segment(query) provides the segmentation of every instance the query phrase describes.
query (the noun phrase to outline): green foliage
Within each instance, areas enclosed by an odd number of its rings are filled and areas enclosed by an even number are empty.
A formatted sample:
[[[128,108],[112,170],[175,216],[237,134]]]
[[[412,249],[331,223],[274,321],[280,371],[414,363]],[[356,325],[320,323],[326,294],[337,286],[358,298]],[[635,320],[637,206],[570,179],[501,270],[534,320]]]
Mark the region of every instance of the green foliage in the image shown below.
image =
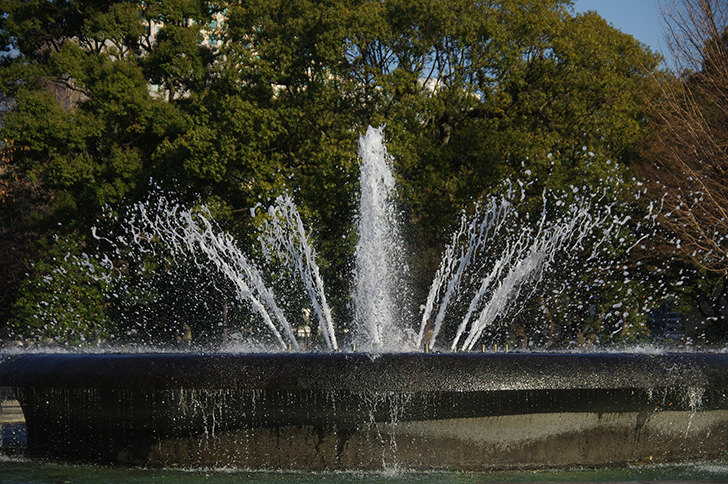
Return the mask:
[[[31,275],[23,282],[13,308],[13,315],[9,323],[9,327],[15,336],[43,343],[72,344],[91,343],[108,337],[109,321],[102,267],[95,260],[82,253],[85,245],[82,237],[73,234],[68,236],[59,237],[50,242],[45,240],[40,243],[44,250],[40,259],[33,264]]]
[[[108,330],[112,341],[122,344],[157,346],[184,345],[198,344],[202,347],[224,343],[224,335],[233,328],[239,328],[239,305],[235,303],[233,291],[219,291],[218,285],[225,287],[218,276],[213,271],[200,271],[188,260],[178,261],[160,252],[141,260],[130,258],[121,261],[123,267],[117,270],[109,285],[111,289],[108,293]]]
[[[171,23],[158,33],[156,42],[144,46],[144,22],[166,17],[160,9],[168,2],[158,2],[143,10],[133,3],[54,2],[4,2],[5,16],[0,27],[20,50],[21,57],[7,62],[0,75],[0,89],[14,100],[16,108],[4,116],[2,134],[28,147],[16,160],[26,176],[34,177],[63,195],[62,216],[73,219],[91,216],[105,203],[116,203],[135,191],[138,185],[154,173],[154,153],[162,141],[183,129],[186,120],[178,107],[152,96],[149,88],[150,82],[158,82],[169,90],[171,100],[174,92],[189,89],[203,78],[204,66],[212,59],[198,41],[198,28],[190,28],[182,35],[166,34],[179,27]],[[189,67],[174,61],[179,71],[170,74],[168,63],[174,57],[189,59]],[[64,21],[53,24],[59,11],[63,13]]]
[[[645,135],[643,98],[653,95],[648,79],[660,58],[594,14],[573,15],[567,0],[499,0],[491,3],[462,0],[315,1],[311,0],[220,2],[177,0],[91,2],[87,0],[0,0],[0,41],[16,46],[21,56],[1,61],[0,92],[13,99],[13,109],[4,115],[0,136],[25,147],[14,159],[19,177],[37,182],[51,194],[51,209],[36,214],[46,225],[88,230],[104,205],[133,201],[142,197],[150,179],[177,192],[182,200],[216,198],[246,247],[255,243],[254,222],[247,216],[248,209],[285,191],[292,192],[317,244],[325,279],[331,284],[336,313],[345,315],[354,242],[353,226],[357,189],[356,139],[368,124],[384,124],[415,254],[416,297],[422,298],[449,229],[460,211],[496,188],[504,178],[520,178],[532,186],[531,208],[537,207],[542,189],[601,188],[617,199],[626,173],[615,174],[614,165],[625,166],[636,161],[635,148]],[[211,36],[220,36],[221,43],[210,44]]]

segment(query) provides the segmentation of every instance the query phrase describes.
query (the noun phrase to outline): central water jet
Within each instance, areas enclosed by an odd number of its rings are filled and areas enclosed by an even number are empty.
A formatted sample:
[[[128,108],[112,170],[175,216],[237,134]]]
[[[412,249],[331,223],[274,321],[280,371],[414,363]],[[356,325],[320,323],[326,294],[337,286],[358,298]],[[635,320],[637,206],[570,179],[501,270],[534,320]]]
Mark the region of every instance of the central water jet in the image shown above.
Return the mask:
[[[369,127],[366,133],[359,141],[359,151],[361,159],[360,176],[360,206],[357,226],[359,237],[355,253],[356,266],[354,276],[355,284],[353,297],[355,306],[355,322],[364,334],[361,342],[361,346],[401,351],[410,348],[411,344],[395,322],[401,320],[403,303],[401,296],[404,292],[404,246],[399,225],[399,218],[395,206],[395,181],[392,171],[391,160],[387,153],[383,140],[383,128],[376,129]]]

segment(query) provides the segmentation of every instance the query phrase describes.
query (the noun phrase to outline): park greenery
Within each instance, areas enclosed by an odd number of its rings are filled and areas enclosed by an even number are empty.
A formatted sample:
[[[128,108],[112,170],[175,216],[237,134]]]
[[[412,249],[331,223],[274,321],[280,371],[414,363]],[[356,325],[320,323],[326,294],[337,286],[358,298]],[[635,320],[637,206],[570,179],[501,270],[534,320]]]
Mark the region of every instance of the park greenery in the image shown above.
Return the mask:
[[[590,271],[565,271],[551,275],[554,291],[547,291],[511,321],[502,321],[490,339],[512,344],[563,347],[647,341],[647,313],[669,304],[685,313],[701,311],[708,324],[694,335],[695,341],[722,345],[728,334],[720,309],[727,277],[725,120],[728,71],[725,24],[715,10],[698,9],[716,28],[710,33],[688,18],[673,18],[674,24],[706,33],[688,50],[697,61],[679,72],[665,68],[659,55],[592,12],[576,15],[569,0],[398,0],[376,1],[253,0],[244,2],[177,0],[122,1],[54,0],[0,0],[0,44],[8,47],[0,62],[0,268],[0,337],[5,341],[72,343],[140,339],[145,343],[181,344],[204,339],[217,342],[229,333],[245,331],[249,312],[192,267],[171,269],[169,259],[133,261],[118,253],[115,279],[92,277],[101,255],[112,249],[92,236],[92,228],[105,224],[109,232],[125,208],[157,191],[171,193],[184,204],[213,206],[217,221],[254,255],[261,221],[249,209],[270,204],[280,194],[292,193],[315,242],[336,315],[345,322],[354,247],[358,183],[357,138],[369,125],[384,126],[407,232],[414,298],[421,301],[460,213],[504,187],[505,179],[528,187],[520,209],[525,212],[541,210],[543,193],[595,193],[627,221],[612,237],[608,259]],[[700,136],[691,139],[695,119],[683,115],[690,112],[707,123]],[[641,231],[646,217],[657,224],[647,238]],[[146,287],[141,293],[124,293],[123,287]],[[585,267],[578,258],[570,262],[574,268]],[[659,203],[664,210],[650,219]],[[688,3],[711,6],[709,0]],[[625,248],[642,240],[634,251]]]

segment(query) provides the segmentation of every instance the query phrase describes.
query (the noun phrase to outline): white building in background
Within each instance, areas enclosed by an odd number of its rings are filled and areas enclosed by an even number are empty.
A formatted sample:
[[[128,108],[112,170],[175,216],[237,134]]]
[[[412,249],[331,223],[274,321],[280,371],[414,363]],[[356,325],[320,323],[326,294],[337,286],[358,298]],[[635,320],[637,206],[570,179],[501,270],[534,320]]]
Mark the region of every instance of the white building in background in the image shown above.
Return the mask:
[[[222,43],[222,35],[226,20],[226,11],[216,12],[211,14],[211,19],[204,28],[201,28],[201,33],[203,36],[202,45],[208,46],[214,48],[219,47]],[[149,50],[156,41],[156,37],[164,27],[164,22],[152,20],[151,19],[145,22],[145,38],[141,40]],[[194,25],[194,20],[188,19],[188,26]]]
[[[218,49],[223,43],[223,32],[227,18],[224,10],[220,12],[215,12],[211,14],[211,19],[200,31],[202,38],[201,44],[214,49]],[[145,22],[145,33],[141,43],[150,51],[156,41],[158,35],[164,27],[164,22],[153,20],[151,19]],[[150,93],[156,97],[164,97],[168,94],[159,84],[150,84]],[[188,26],[194,25],[195,21],[191,19],[187,19]],[[185,92],[180,94],[185,97]]]

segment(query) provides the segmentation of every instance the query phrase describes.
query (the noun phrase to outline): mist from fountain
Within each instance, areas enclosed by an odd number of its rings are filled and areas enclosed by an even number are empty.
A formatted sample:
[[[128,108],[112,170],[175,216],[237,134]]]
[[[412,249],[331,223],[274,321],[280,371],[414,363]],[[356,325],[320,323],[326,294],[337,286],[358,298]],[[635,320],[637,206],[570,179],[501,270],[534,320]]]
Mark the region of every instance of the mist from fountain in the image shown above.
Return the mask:
[[[571,253],[578,249],[584,249],[581,245],[585,238],[595,230],[613,222],[609,213],[594,216],[589,206],[573,206],[565,216],[550,224],[546,224],[546,208],[542,213],[542,217],[535,231],[524,230],[515,242],[509,242],[505,251],[482,280],[479,290],[471,302],[451,345],[451,350],[456,350],[461,337],[467,332],[467,337],[460,348],[468,352],[474,347],[484,330],[498,318],[505,318],[520,307],[512,302],[517,301],[523,288],[530,291],[526,299],[531,297],[558,254],[563,252]],[[478,311],[477,319],[471,318]],[[596,251],[600,243],[591,250]]]
[[[246,302],[263,320],[283,349],[289,345],[298,350],[299,345],[291,326],[272,292],[265,283],[262,275],[255,264],[237,245],[233,237],[217,227],[209,209],[204,206],[197,211],[185,209],[179,205],[168,201],[165,197],[159,197],[153,207],[146,203],[138,203],[133,206],[126,221],[126,231],[130,238],[123,237],[111,242],[117,245],[126,244],[143,253],[148,252],[154,254],[156,241],[162,241],[172,257],[190,258],[199,269],[206,270],[211,263],[225,279],[231,283],[240,302]]]
[[[316,259],[316,252],[311,244],[296,206],[290,194],[277,197],[275,205],[269,207],[268,214],[260,240],[266,259],[280,258],[288,267],[293,267],[304,285],[312,307],[317,317],[322,334],[329,349],[338,350],[337,342],[330,308],[327,302],[324,285]]]
[[[475,257],[480,256],[490,236],[499,231],[512,209],[512,205],[506,197],[499,199],[493,197],[483,209],[476,207],[475,216],[469,217],[464,211],[461,217],[460,224],[444,252],[440,266],[433,279],[424,308],[416,346],[422,345],[426,328],[435,307],[439,305],[434,321],[434,328],[427,344],[433,348],[450,303],[460,287],[467,268],[473,263]],[[483,284],[487,286],[488,281],[484,279]]]
[[[473,349],[488,328],[517,314],[539,289],[545,277],[556,268],[564,254],[591,252],[592,259],[617,224],[609,206],[596,208],[593,198],[578,198],[573,202],[544,194],[542,211],[534,221],[518,212],[514,202],[525,197],[523,184],[509,184],[502,193],[476,205],[471,214],[463,212],[460,222],[444,252],[421,312],[419,332],[407,326],[405,295],[406,266],[392,163],[383,141],[383,129],[370,128],[359,141],[361,163],[359,212],[357,223],[359,238],[356,248],[352,288],[355,330],[349,342],[364,351],[411,351],[425,347],[469,351]],[[234,288],[237,299],[258,314],[281,348],[301,349],[290,322],[263,272],[237,245],[233,237],[218,227],[207,206],[190,211],[160,195],[155,201],[135,204],[126,219],[126,234],[111,242],[118,247],[125,245],[149,253],[164,249],[173,257],[190,258],[196,267],[207,271],[211,266]],[[260,241],[261,252],[269,265],[274,262],[287,269],[302,285],[326,346],[333,351],[339,350],[334,320],[312,242],[292,197],[287,194],[278,197],[262,218]],[[446,322],[454,326],[447,332],[450,342],[440,342]]]

